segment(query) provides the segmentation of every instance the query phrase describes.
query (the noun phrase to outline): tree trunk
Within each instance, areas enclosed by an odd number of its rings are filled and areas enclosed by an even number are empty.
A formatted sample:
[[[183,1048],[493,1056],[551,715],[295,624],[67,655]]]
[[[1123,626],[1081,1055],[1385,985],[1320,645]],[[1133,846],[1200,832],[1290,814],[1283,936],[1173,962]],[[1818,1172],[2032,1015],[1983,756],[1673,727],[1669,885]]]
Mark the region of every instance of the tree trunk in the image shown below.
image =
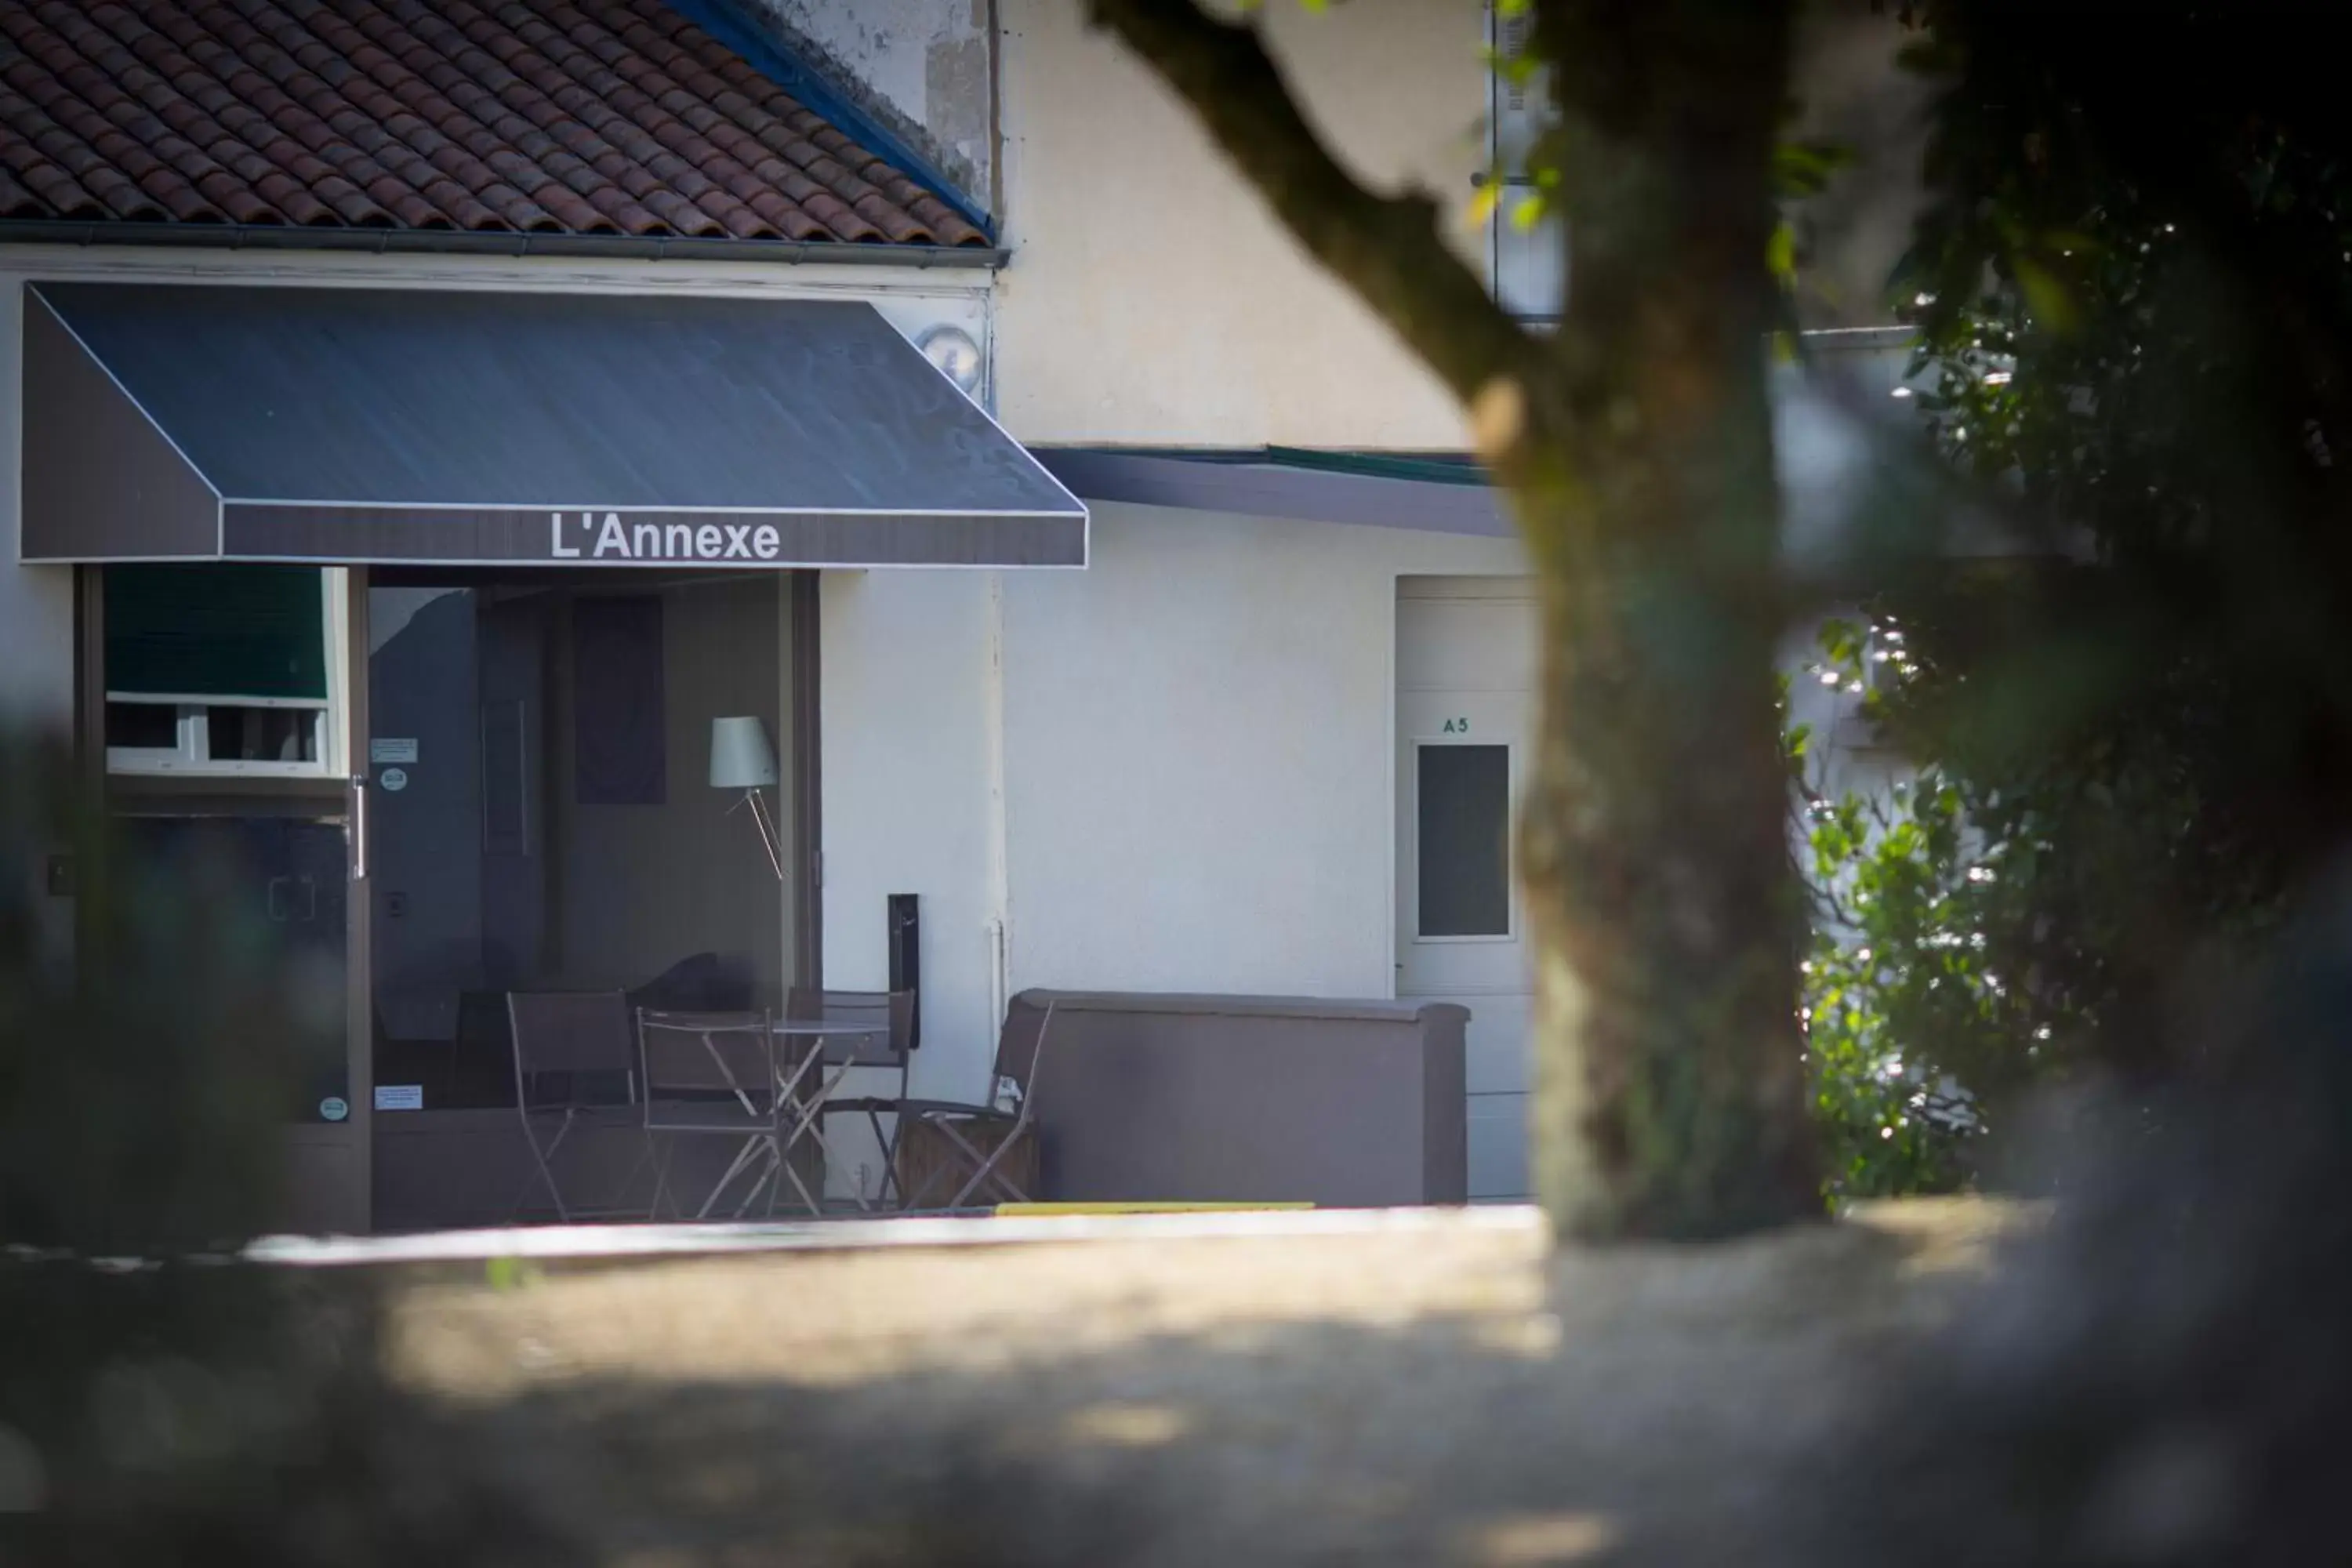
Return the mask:
[[[1469,407],[1483,454],[1512,496],[1541,580],[1546,644],[1539,752],[1522,820],[1520,861],[1538,959],[1538,1068],[1532,1130],[1538,1192],[1559,1230],[1592,1237],[1721,1236],[1821,1212],[1796,1015],[1801,912],[1789,847],[1772,661],[1780,626],[1777,501],[1764,380],[1770,308],[1771,158],[1787,82],[1790,0],[1536,0],[1532,54],[1549,68],[1565,123],[1545,148],[1560,176],[1571,254],[1568,317],[1554,338],[1534,338],[1503,312],[1441,234],[1440,204],[1423,194],[1368,191],[1319,140],[1252,26],[1211,16],[1192,0],[1088,0],[1091,13],[1154,65],[1307,249],[1380,314]]]
[[[1786,839],[1786,784],[1775,713],[1769,623],[1674,577],[1672,554],[1641,540],[1604,570],[1543,571],[1542,715],[1535,767],[1520,827],[1524,889],[1537,956],[1536,1079],[1531,1129],[1537,1192],[1559,1230],[1589,1238],[1723,1236],[1822,1213],[1807,1109],[1795,968],[1801,931]],[[1587,506],[1576,497],[1531,489],[1517,499],[1531,531],[1587,525]],[[1648,515],[1659,539],[1673,538],[1673,513],[1658,505]]]
[[[1538,1193],[1559,1228],[1582,1237],[1701,1237],[1733,1233],[1822,1213],[1796,1009],[1803,914],[1790,854],[1774,668],[1782,611],[1778,584],[1778,508],[1765,379],[1772,287],[1764,260],[1774,219],[1769,173],[1789,49],[1786,9],[1754,0],[1656,0],[1653,5],[1539,5],[1537,26],[1566,119],[1559,156],[1570,240],[1570,287],[1554,384],[1527,398],[1516,437],[1495,454],[1539,569],[1545,624],[1541,737],[1520,831],[1525,887],[1538,953],[1537,1070],[1532,1130]]]

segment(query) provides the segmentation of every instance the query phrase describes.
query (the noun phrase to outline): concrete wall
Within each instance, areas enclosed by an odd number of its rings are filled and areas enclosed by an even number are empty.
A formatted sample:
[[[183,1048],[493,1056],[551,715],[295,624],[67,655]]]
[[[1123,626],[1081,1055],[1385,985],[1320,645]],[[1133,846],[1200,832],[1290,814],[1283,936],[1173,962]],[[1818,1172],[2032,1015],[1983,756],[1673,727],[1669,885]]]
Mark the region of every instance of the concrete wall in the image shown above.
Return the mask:
[[[916,1068],[917,1091],[932,1097],[977,1095],[983,1087],[994,1043],[990,922],[996,915],[992,868],[1002,842],[992,804],[997,752],[991,737],[993,575],[979,572],[824,573],[820,596],[823,968],[825,984],[835,989],[880,990],[887,985],[886,907],[889,893],[917,893],[922,929],[923,1045]]]
[[[869,989],[885,979],[884,896],[912,891],[923,896],[925,1043],[915,1069],[920,1093],[969,1096],[983,1088],[1003,995],[1026,986],[1388,996],[1393,964],[1392,667],[1396,576],[1408,574],[1507,574],[1522,569],[1515,542],[1106,505],[1096,509],[1093,563],[1082,574],[829,573],[822,584],[825,969],[828,984]],[[992,973],[991,921],[1003,921],[1007,972]]]
[[[1297,247],[1168,89],[1118,44],[1085,26],[1076,0],[1000,0],[1005,236],[1016,257],[999,284],[998,411],[1024,440],[1458,448],[1466,442],[1453,400],[1375,318]],[[1318,15],[1290,4],[1265,5],[1261,13],[1314,121],[1360,172],[1384,185],[1423,183],[1454,212],[1465,211],[1482,157],[1479,122],[1487,104],[1478,0],[1357,0]],[[1482,236],[1454,223],[1465,256],[1483,256]]]
[[[1465,1152],[1464,1007],[1446,1005],[1035,991],[1019,993],[1008,1028],[1034,1040],[1051,1007],[1034,1112],[1041,1181],[1035,1194],[1050,1200],[1093,1202],[1306,1202],[1330,1208],[1465,1203],[1470,1194]]]
[[[1002,700],[995,655],[1003,603],[996,574],[941,571],[824,573],[820,581],[820,732],[822,971],[829,989],[879,991],[887,987],[887,899],[893,893],[916,893],[920,919],[922,1044],[910,1061],[910,1091],[920,1097],[974,1100],[987,1091],[1003,994],[994,957],[1003,912]],[[877,1192],[884,1161],[862,1119],[831,1118],[827,1190],[835,1196]],[[845,1092],[887,1095],[898,1088],[895,1073],[858,1073]]]
[[[1094,563],[1084,576],[1030,574],[1008,582],[1006,714],[1014,987],[1280,993],[1364,997],[1390,995],[1394,952],[1392,904],[1395,579],[1402,574],[1508,573],[1520,569],[1516,542],[1104,505],[1097,513]]]

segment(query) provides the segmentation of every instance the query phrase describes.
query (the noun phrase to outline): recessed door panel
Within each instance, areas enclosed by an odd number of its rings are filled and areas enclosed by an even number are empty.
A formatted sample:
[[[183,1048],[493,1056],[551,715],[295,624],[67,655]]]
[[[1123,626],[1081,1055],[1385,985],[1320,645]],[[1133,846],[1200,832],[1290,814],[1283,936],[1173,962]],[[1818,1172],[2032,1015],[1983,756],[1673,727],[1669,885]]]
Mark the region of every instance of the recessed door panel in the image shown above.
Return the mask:
[[[1530,1074],[1531,972],[1515,863],[1516,816],[1531,752],[1537,623],[1533,601],[1492,583],[1459,585],[1477,592],[1453,592],[1442,578],[1407,586],[1398,604],[1398,994],[1402,999],[1453,1002],[1468,1007],[1467,1063],[1473,1198],[1522,1197],[1528,1192],[1523,1120]]]

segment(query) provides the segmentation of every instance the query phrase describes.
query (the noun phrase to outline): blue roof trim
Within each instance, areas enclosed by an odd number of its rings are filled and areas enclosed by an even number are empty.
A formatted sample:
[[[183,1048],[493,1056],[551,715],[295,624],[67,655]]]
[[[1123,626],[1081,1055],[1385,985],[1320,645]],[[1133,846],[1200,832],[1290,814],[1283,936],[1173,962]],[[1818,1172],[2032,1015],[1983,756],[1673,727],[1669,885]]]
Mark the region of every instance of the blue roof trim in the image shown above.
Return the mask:
[[[917,181],[985,234],[992,246],[999,239],[996,222],[935,164],[790,52],[771,32],[733,0],[665,0],[670,7],[734,51],[803,104],[901,173]]]
[[[1105,456],[1156,458],[1193,463],[1264,466],[1468,487],[1492,488],[1492,477],[1475,458],[1466,453],[1434,451],[1401,452],[1340,448],[1307,448],[1280,446],[1202,448],[1110,446],[1061,449],[1087,451]]]

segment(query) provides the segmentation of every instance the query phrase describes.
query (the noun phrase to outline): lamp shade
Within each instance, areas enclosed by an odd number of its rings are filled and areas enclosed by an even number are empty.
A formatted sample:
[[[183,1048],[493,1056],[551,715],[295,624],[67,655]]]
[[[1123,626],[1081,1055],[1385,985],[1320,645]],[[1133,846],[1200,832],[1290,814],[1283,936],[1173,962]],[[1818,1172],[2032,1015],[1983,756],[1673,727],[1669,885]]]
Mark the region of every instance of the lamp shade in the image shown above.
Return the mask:
[[[712,720],[709,783],[714,789],[750,789],[775,785],[779,780],[776,756],[764,724],[758,717],[718,717]]]

